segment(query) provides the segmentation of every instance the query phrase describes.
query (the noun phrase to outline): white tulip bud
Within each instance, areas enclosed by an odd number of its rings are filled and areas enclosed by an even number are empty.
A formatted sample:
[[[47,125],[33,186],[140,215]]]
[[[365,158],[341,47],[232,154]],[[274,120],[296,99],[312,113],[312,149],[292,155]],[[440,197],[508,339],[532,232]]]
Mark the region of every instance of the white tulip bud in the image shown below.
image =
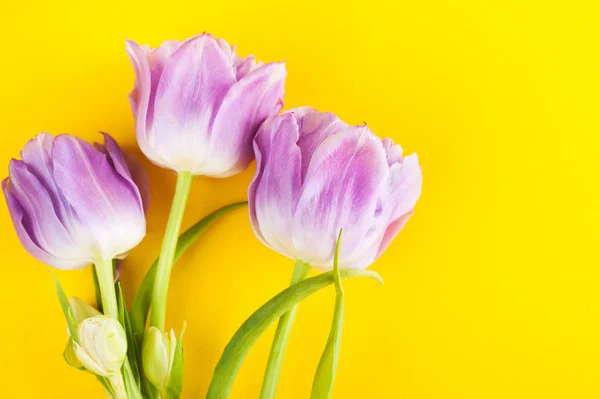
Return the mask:
[[[177,341],[174,331],[171,329],[169,333],[162,333],[157,327],[150,327],[145,334],[142,349],[142,362],[145,376],[158,390],[163,390],[169,380],[172,364],[174,358]]]
[[[123,328],[117,320],[110,316],[100,315],[83,320],[78,327],[78,333],[79,343],[74,343],[76,355],[82,364],[90,371],[101,376],[110,376],[119,373],[127,353],[127,340],[125,332]]]

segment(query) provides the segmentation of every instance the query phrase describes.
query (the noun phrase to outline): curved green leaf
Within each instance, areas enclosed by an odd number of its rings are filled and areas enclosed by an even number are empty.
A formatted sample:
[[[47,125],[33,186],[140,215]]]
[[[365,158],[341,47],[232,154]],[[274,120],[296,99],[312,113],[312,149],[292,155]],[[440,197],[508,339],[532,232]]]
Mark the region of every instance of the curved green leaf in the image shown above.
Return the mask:
[[[61,307],[66,320],[68,329],[71,336],[74,342],[79,343],[79,340],[77,330],[78,326],[73,315],[73,312],[69,301],[58,279],[55,275],[50,272],[50,273],[54,279],[55,284],[55,288],[58,296]]]
[[[336,247],[334,262],[334,271],[333,269],[336,291],[336,298],[333,319],[329,337],[325,348],[316,371],[311,394],[311,399],[329,399],[333,391],[333,387],[338,363],[343,322],[344,306],[344,293],[340,278],[338,262],[341,237],[342,232],[340,230]]]
[[[148,271],[139,288],[133,302],[130,316],[133,335],[137,338],[140,345],[142,340],[148,314],[152,299],[152,294],[157,266],[158,260],[157,258]],[[241,207],[247,205],[247,201],[243,201],[225,206],[211,213],[185,231],[179,237],[175,253],[174,263],[183,255],[183,254],[204,231],[218,219],[229,212]]]
[[[216,367],[206,398],[211,399],[227,399],[238,371],[245,357],[254,343],[270,325],[302,300],[334,282],[334,276],[332,271],[302,281],[291,286],[278,294],[262,306],[242,324],[226,347]],[[370,277],[382,282],[381,277],[374,271],[347,269],[340,272],[341,279],[356,277]]]
[[[185,321],[176,344],[175,353],[171,369],[171,373],[166,387],[167,399],[179,399],[180,395],[183,390],[183,337],[186,327]]]

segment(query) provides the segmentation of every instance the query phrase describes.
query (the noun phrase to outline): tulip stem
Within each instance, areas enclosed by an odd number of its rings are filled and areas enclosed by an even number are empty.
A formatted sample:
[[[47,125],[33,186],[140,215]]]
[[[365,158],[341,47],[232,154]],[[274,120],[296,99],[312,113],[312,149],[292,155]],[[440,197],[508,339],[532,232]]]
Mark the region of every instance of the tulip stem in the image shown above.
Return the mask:
[[[105,260],[96,262],[96,270],[101,296],[103,311],[105,315],[109,315],[118,320],[118,308],[114,283],[114,276],[112,260],[104,261]]]
[[[104,314],[119,320],[119,314],[116,296],[114,272],[113,267],[113,260],[104,260],[96,262],[95,267],[97,274],[98,283],[100,290],[103,310]],[[127,390],[124,383],[123,375],[120,373],[109,378],[117,399],[131,399],[142,398],[139,389],[135,383],[129,384],[129,397],[127,394]],[[123,368],[128,380],[133,381],[133,375],[127,358],[125,358]]]
[[[123,377],[121,373],[120,372],[110,377],[108,377],[115,394],[115,399],[128,399],[127,393],[125,389],[125,385]]]
[[[291,329],[294,321],[298,306],[294,306],[280,318],[275,334],[270,353],[261,390],[260,399],[271,399],[275,398],[282,364]],[[305,279],[310,269],[309,265],[301,260],[297,260],[294,269],[290,286],[291,286]]]
[[[173,201],[164,236],[156,272],[154,288],[152,294],[151,317],[151,325],[158,328],[160,331],[164,331],[165,324],[167,296],[172,266],[184,212],[193,179],[193,175],[189,172],[179,172]]]

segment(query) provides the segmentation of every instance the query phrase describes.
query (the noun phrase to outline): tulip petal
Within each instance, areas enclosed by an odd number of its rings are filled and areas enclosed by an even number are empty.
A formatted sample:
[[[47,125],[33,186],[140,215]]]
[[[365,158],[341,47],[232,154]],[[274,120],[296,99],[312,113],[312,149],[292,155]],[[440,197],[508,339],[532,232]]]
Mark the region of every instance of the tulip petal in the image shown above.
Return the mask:
[[[35,243],[24,224],[31,224],[29,220],[25,221],[25,213],[23,208],[11,191],[9,184],[9,178],[3,180],[2,187],[8,207],[10,215],[18,237],[27,252],[40,261],[52,267],[59,269],[67,270],[83,268],[92,262],[88,260],[71,260],[59,259],[47,252]]]
[[[143,205],[144,213],[147,214],[149,208],[151,193],[150,178],[146,170],[140,162],[134,157],[125,151],[124,155],[128,168],[131,174],[132,178],[140,193]]]
[[[131,184],[132,189],[138,193],[139,201],[142,210],[146,213],[149,202],[149,178],[144,168],[134,158],[123,152],[117,142],[107,133],[102,133],[104,137],[106,151],[116,170],[125,180]]]
[[[133,111],[135,117],[137,141],[143,153],[153,162],[163,167],[168,167],[167,164],[154,149],[152,137],[149,136],[151,132],[147,131],[147,122],[153,81],[149,63],[147,57],[149,50],[146,50],[133,41],[126,40],[126,49],[136,75],[135,85],[130,95],[130,100]],[[156,73],[153,85],[157,84]]]
[[[250,55],[244,59],[239,57],[236,58],[235,64],[237,75],[237,79],[240,80],[253,71],[264,65],[264,63],[260,61],[256,61],[254,56]]]
[[[292,240],[292,224],[294,208],[301,189],[301,179],[300,174],[301,154],[296,142],[299,136],[298,126],[293,114],[287,113],[280,116],[269,119],[262,126],[254,141],[254,145],[256,156],[256,174],[249,188],[249,209],[254,231],[264,244],[285,255],[294,258],[296,254]]]
[[[335,114],[331,113],[319,112],[309,107],[302,107],[288,111],[295,112],[299,120],[300,129],[303,133],[298,141],[298,145],[302,152],[302,178],[304,179],[307,170],[311,160],[312,155],[316,149],[326,138],[335,133],[350,126],[338,118]]]
[[[139,193],[120,175],[113,169],[106,155],[84,141],[71,136],[63,135],[55,137],[53,151],[54,171],[55,181],[69,203],[81,220],[85,220],[86,225],[96,240],[96,256],[111,259],[129,250],[139,242],[145,234],[145,220],[141,207]]]
[[[215,118],[213,128],[210,157],[207,163],[202,169],[202,174],[217,177],[226,177],[243,171],[253,159],[252,140],[262,122],[270,116],[278,113],[283,106],[284,84],[286,73],[285,63],[270,63],[255,70],[233,85],[227,94]],[[228,172],[222,173],[223,169]]]
[[[386,152],[386,158],[389,166],[401,162],[402,158],[402,149],[400,145],[396,144],[389,138],[385,138],[381,141]]]
[[[90,256],[89,249],[76,244],[59,218],[57,214],[49,192],[35,175],[31,173],[24,161],[12,160],[9,165],[10,179],[10,191],[21,206],[23,212],[22,223],[32,241],[46,252],[57,258],[66,260],[70,265],[72,261],[81,267],[82,259],[89,262]]]
[[[386,230],[376,254],[375,258],[365,261],[369,264],[381,255],[389,245],[393,239],[397,236],[413,214],[415,212],[412,210],[407,213],[403,215],[390,224]]]
[[[182,45],[166,62],[155,95],[153,116],[147,128],[152,130],[154,145],[162,158],[168,161],[169,165],[177,165],[179,170],[193,170],[201,166],[209,151],[210,133],[214,117],[228,90],[236,81],[235,72],[231,59],[223,51],[213,37],[205,34],[191,39]]]
[[[389,164],[392,159],[394,164],[390,167],[390,175],[381,193],[378,207],[372,221],[371,228],[358,247],[346,260],[354,268],[366,268],[378,258],[398,234],[413,214],[413,209],[421,193],[422,177],[417,155],[415,154],[401,158],[401,148],[397,145],[390,145],[391,139],[387,144],[384,138],[383,143]]]
[[[412,210],[420,196],[422,187],[422,174],[417,154],[412,154],[403,158],[401,162],[393,164],[390,168],[390,176],[388,184],[388,192],[382,206],[385,212],[389,214],[390,220],[395,220],[399,218]]]
[[[51,155],[54,138],[51,134],[41,133],[27,143],[21,153],[22,160],[27,166],[27,170],[36,176],[38,180],[47,190],[53,204],[58,217],[61,222],[69,232],[72,238],[78,231],[78,227],[73,216],[73,212],[55,183],[52,171],[52,166]]]
[[[381,142],[365,125],[361,127],[350,127],[326,138],[316,150],[309,164],[303,184],[302,192],[294,218],[294,242],[300,253],[312,254],[313,259],[302,259],[312,265],[326,269],[331,268],[337,233],[343,228],[344,236],[340,253],[340,267],[350,267],[345,262],[345,258],[351,254],[365,236],[370,227],[378,202],[377,193],[390,175]]]

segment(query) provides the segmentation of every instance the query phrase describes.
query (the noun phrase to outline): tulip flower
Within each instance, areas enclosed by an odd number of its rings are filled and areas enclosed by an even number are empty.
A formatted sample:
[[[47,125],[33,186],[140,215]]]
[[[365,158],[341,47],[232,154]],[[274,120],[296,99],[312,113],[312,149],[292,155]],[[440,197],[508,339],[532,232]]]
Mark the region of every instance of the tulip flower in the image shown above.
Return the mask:
[[[107,261],[117,257],[123,257],[144,238],[146,229],[144,209],[148,196],[147,178],[142,169],[123,153],[116,142],[108,134],[104,135],[105,142],[94,146],[71,135],[60,135],[56,137],[43,133],[27,143],[21,154],[21,160],[11,160],[9,167],[9,177],[3,181],[2,186],[12,220],[20,241],[28,252],[42,262],[59,269],[78,269],[99,261]]]
[[[339,248],[338,268],[365,269],[377,259],[410,218],[421,191],[422,177],[416,154],[403,157],[401,147],[389,139],[381,140],[371,132],[367,126],[350,126],[331,113],[321,113],[306,107],[293,110],[266,120],[254,140],[257,170],[249,189],[249,207],[252,225],[257,237],[265,244],[279,253],[296,260],[292,281],[292,285],[303,279],[308,273],[309,265],[325,271],[333,268],[337,234],[343,229],[344,237]],[[284,351],[296,311],[294,307],[279,320],[268,362],[260,398],[269,399],[275,397]]]
[[[136,122],[137,139],[141,149],[150,160],[160,166],[178,171],[188,171],[195,175],[205,175],[215,177],[227,177],[243,171],[253,159],[252,141],[260,124],[268,117],[279,112],[282,108],[286,71],[284,63],[258,63],[252,55],[242,59],[225,40],[215,38],[208,34],[201,34],[182,43],[174,41],[165,42],[158,48],[140,47],[135,41],[127,41],[127,51],[135,70],[136,80],[130,99]]]
[[[227,177],[242,172],[254,158],[252,141],[261,123],[268,117],[279,112],[282,108],[286,71],[284,63],[258,63],[253,56],[239,57],[224,39],[217,39],[208,34],[202,34],[182,42],[168,41],[156,49],[139,46],[135,41],[127,41],[126,48],[136,74],[135,86],[130,95],[130,101],[135,118],[138,143],[145,155],[155,164],[178,172],[178,179],[161,251],[152,296],[151,325],[164,330],[167,293],[177,240],[193,176]]]
[[[332,270],[337,233],[343,228],[344,238],[341,244],[339,259],[340,268],[365,269],[377,259],[410,218],[421,191],[422,177],[417,155],[402,156],[402,149],[390,139],[381,140],[371,132],[367,126],[350,126],[331,113],[323,113],[307,108],[299,108],[271,118],[265,122],[255,140],[257,171],[249,189],[249,207],[253,229],[260,240],[274,250],[293,259],[300,260],[322,270]]]

